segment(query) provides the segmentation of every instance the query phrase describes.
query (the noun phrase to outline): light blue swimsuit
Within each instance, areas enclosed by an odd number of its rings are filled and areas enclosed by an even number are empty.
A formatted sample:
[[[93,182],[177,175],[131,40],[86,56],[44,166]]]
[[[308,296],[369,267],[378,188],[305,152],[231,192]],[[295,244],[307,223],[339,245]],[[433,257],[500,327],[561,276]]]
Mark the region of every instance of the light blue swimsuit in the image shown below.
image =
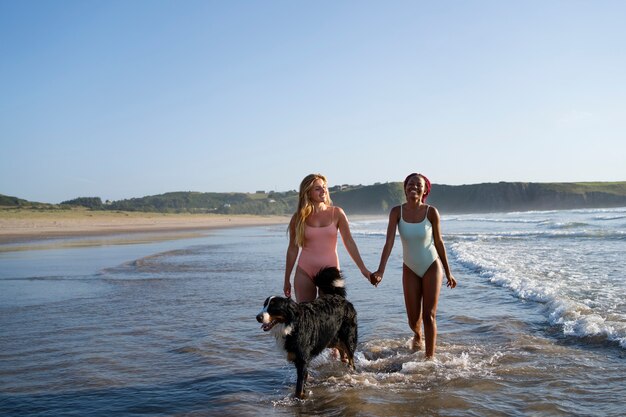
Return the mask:
[[[438,254],[434,244],[432,229],[432,225],[428,218],[428,211],[431,206],[428,206],[424,220],[418,223],[411,223],[404,221],[402,213],[402,205],[400,205],[401,213],[398,228],[402,243],[403,249],[403,262],[415,273],[422,278],[428,269],[438,258]]]

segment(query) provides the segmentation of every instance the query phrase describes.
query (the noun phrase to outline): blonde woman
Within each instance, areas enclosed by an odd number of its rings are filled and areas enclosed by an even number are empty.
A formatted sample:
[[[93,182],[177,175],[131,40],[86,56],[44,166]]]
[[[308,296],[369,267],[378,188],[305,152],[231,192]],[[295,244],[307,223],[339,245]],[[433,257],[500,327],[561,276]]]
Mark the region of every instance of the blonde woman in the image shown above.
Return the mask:
[[[339,268],[339,261],[337,253],[337,235],[339,230],[345,248],[363,275],[371,282],[370,272],[365,266],[350,232],[348,220],[343,210],[339,207],[333,206],[328,191],[326,178],[320,174],[310,174],[303,179],[300,186],[298,207],[291,219],[289,226],[289,244],[287,250],[284,283],[284,295],[290,298],[292,290],[290,279],[294,266],[298,260],[294,277],[295,296],[298,303],[314,300],[317,296],[317,289],[312,279],[322,268],[331,266]]]

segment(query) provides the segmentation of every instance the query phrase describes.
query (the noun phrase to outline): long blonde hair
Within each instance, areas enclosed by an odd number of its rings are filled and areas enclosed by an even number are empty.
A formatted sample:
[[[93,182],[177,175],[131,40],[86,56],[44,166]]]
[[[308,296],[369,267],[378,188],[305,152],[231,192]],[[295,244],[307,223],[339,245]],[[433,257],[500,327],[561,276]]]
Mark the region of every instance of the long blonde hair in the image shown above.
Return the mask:
[[[314,207],[309,198],[309,193],[313,186],[315,181],[321,179],[327,188],[327,178],[321,174],[308,174],[302,181],[300,185],[298,207],[295,216],[295,230],[296,244],[300,247],[304,246],[305,234],[305,223],[307,218],[313,213]],[[329,206],[333,204],[327,190],[326,195],[325,204]]]

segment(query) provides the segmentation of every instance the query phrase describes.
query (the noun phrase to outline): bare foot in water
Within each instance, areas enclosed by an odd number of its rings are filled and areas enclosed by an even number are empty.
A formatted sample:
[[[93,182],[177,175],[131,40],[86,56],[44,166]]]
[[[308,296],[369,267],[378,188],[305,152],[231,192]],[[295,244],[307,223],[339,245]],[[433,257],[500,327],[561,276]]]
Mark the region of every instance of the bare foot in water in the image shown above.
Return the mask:
[[[412,340],[411,343],[411,350],[415,352],[415,351],[419,351],[423,349],[424,345],[421,336],[417,335],[415,335]]]

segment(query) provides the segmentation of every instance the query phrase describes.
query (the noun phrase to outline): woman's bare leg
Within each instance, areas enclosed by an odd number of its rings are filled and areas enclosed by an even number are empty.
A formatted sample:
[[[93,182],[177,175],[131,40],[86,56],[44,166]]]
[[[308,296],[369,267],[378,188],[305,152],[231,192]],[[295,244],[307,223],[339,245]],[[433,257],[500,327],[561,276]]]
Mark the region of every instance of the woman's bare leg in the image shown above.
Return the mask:
[[[301,268],[297,267],[294,278],[294,283],[296,300],[298,303],[312,301],[317,298],[317,288],[311,278]]]
[[[423,319],[426,348],[426,358],[434,358],[437,335],[436,314],[438,302],[443,276],[443,269],[439,260],[436,260],[429,268],[422,279],[423,313]]]
[[[301,268],[297,267],[294,278],[294,283],[296,299],[297,303],[312,301],[316,299],[318,290],[313,281]],[[331,348],[331,355],[336,359],[344,360],[344,357],[337,348]],[[347,355],[345,355],[345,361],[347,361]]]
[[[405,304],[409,326],[414,333],[411,349],[413,350],[420,350],[422,342],[422,285],[422,280],[409,268],[403,264],[403,285]]]

